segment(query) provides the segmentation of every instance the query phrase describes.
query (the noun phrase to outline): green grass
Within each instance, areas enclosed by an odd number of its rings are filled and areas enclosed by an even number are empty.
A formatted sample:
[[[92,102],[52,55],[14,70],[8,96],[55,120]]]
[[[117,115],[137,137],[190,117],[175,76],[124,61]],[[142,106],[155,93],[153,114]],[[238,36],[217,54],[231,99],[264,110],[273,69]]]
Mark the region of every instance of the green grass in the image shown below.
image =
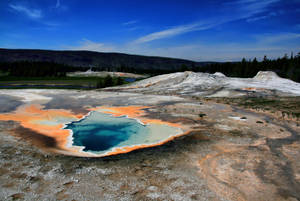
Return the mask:
[[[50,89],[93,89],[97,88],[97,83],[100,81],[104,81],[105,77],[24,77],[4,76],[0,76],[0,89],[6,89],[4,88],[13,89],[33,88]],[[113,78],[113,83],[116,83],[116,78]],[[32,86],[34,85],[46,85],[44,86]],[[19,86],[21,85],[27,85],[25,86]],[[49,86],[49,85],[53,85],[54,86]],[[65,87],[60,87],[60,86],[64,86]],[[126,82],[123,83],[126,84]]]
[[[0,71],[0,77],[5,76],[9,75],[8,74],[8,72],[6,72]]]

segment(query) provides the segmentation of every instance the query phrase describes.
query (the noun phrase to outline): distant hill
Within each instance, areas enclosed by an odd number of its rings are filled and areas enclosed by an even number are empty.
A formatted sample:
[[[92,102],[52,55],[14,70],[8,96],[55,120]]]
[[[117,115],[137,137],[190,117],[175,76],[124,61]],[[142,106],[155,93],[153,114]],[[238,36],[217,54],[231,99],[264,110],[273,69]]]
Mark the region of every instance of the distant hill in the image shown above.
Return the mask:
[[[0,62],[10,62],[23,61],[54,62],[56,63],[79,67],[94,67],[100,70],[117,70],[121,68],[121,67],[130,68],[141,70],[160,70],[173,71],[180,70],[185,67],[192,68],[208,64],[213,62],[196,62],[188,60],[171,58],[161,57],[148,56],[132,55],[120,53],[104,53],[89,51],[61,51],[45,50],[23,49],[4,49],[0,48]]]

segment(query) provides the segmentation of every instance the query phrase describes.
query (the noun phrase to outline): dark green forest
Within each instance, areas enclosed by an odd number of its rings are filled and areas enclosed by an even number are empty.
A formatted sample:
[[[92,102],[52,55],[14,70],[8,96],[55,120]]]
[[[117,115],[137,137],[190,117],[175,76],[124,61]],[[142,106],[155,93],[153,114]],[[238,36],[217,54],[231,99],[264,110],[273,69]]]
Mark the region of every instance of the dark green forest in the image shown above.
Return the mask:
[[[285,55],[281,58],[273,60],[268,59],[265,55],[263,61],[258,62],[256,58],[252,60],[248,60],[244,59],[240,62],[236,62],[216,63],[205,66],[195,71],[200,72],[206,72],[210,73],[221,72],[229,77],[240,77],[244,78],[253,77],[260,71],[273,71],[277,73],[281,77],[288,78],[296,82],[300,82],[300,51],[296,56],[290,55],[292,56]]]
[[[289,56],[287,54],[280,58],[271,60],[264,56],[264,60],[259,61],[255,58],[251,60],[242,59],[242,62],[217,62],[201,66],[191,65],[193,66],[182,65],[180,71],[186,71],[188,70],[196,72],[203,72],[210,73],[221,72],[229,77],[241,77],[243,78],[254,77],[258,71],[275,71],[279,76],[290,79],[297,82],[300,82],[300,53],[294,56],[293,54]],[[23,62],[0,63],[0,72],[5,73],[9,76],[18,77],[65,77],[67,72],[81,71],[85,71],[90,68],[85,67],[71,66],[51,62],[41,62],[21,61]],[[140,69],[135,69],[137,68],[122,65],[124,66],[114,67],[114,69],[106,69],[111,71],[128,72],[130,73],[147,74],[152,76],[161,74],[178,72],[174,70]],[[96,71],[105,68],[104,66],[93,67],[92,70]],[[103,84],[99,83],[99,87]]]
[[[290,79],[297,82],[300,82],[300,51],[297,55],[293,55],[289,56],[287,54],[280,58],[276,59],[269,59],[265,55],[263,60],[259,61],[255,58],[251,60],[242,59],[242,61],[238,62],[217,62],[205,65],[206,66],[192,66],[182,65],[180,71],[189,71],[211,73],[220,72],[224,74],[229,77],[234,77],[249,78],[253,77],[260,71],[273,71],[277,73],[281,77]],[[130,67],[122,66],[116,70],[123,72],[128,72],[142,74],[157,75],[169,73],[178,72],[173,70],[141,69],[137,69]]]
[[[66,85],[71,88],[82,88],[86,89],[101,88],[125,84],[124,78],[118,77],[112,77],[108,75],[105,77],[67,77],[66,72],[82,71],[86,71],[90,68],[84,67],[77,67],[54,63],[55,62],[37,62],[21,61],[23,62],[4,63],[0,63],[0,81],[4,83],[4,86],[11,88],[9,82],[13,81],[16,87],[16,88],[20,87],[32,87],[32,84],[42,88],[47,87],[51,88],[55,88],[55,83],[59,83],[60,86]],[[20,81],[24,81],[24,84],[20,83]],[[44,80],[46,83],[45,85]]]
[[[60,64],[52,62],[38,62],[24,61],[20,61],[18,62],[4,63],[0,63],[0,71],[8,73],[9,76],[22,77],[65,77],[67,72],[71,72],[83,70],[86,70],[87,68],[74,67],[62,64]]]

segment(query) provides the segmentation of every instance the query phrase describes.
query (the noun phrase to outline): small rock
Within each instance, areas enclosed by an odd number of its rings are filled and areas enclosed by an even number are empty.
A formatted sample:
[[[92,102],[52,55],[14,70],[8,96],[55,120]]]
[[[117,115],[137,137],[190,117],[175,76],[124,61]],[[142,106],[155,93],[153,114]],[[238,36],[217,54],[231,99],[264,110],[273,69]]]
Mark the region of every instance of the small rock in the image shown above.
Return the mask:
[[[158,189],[158,187],[154,186],[149,186],[147,189],[150,191],[157,191]]]
[[[24,195],[23,193],[17,193],[12,195],[11,196],[13,200],[23,199]]]

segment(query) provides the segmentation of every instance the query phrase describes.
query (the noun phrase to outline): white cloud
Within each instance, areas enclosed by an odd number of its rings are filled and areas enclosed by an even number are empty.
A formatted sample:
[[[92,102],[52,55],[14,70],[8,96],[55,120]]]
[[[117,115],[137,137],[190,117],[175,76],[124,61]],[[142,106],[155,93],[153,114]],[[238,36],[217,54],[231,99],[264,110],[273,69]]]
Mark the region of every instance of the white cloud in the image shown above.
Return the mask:
[[[160,47],[155,47],[148,44],[131,43],[110,45],[103,43],[94,42],[86,39],[82,40],[78,46],[68,46],[67,49],[78,50],[88,50],[102,52],[117,52],[153,56],[161,56],[188,59],[198,61],[239,61],[244,57],[248,59],[256,57],[261,60],[265,54],[270,58],[282,57],[285,53],[294,52],[298,52],[299,50],[297,42],[300,37],[300,34],[296,33],[282,33],[280,34],[268,34],[257,36],[253,36],[253,41],[241,43],[231,43],[222,41],[218,44],[201,44],[200,42],[196,42],[182,45],[175,45]],[[285,41],[295,41],[295,43],[285,43]]]
[[[60,0],[57,0],[56,5],[55,7],[58,8],[60,7]]]
[[[274,58],[281,57],[286,53],[288,53],[292,51],[297,52],[298,47],[280,46],[270,45],[254,43],[255,44],[234,44],[226,43],[224,44],[213,45],[203,44],[191,44],[174,46],[166,47],[159,47],[155,48],[140,46],[133,47],[126,51],[121,51],[133,54],[139,54],[151,56],[160,56],[180,58],[192,60],[197,61],[240,61],[244,57],[248,59],[256,57],[261,60],[265,54],[270,58]]]
[[[31,9],[23,5],[9,4],[9,7],[16,11],[24,14],[30,18],[34,19],[38,19],[42,17],[42,11],[38,9]]]
[[[151,53],[161,54],[165,56],[171,55],[177,57],[200,61],[210,60],[211,61],[240,61],[242,57],[248,58],[252,58],[257,57],[258,59],[262,59],[264,55],[274,59],[282,56],[286,53],[295,52],[299,52],[299,42],[300,34],[296,33],[283,33],[279,34],[267,34],[258,36],[254,36],[254,41],[242,43],[222,43],[214,45],[208,44],[199,44],[199,43],[181,46],[165,48],[159,48]],[[292,42],[294,43],[285,43],[288,41]]]
[[[253,22],[265,19],[269,18],[269,16],[267,15],[263,16],[261,16],[247,19],[246,21],[249,22]]]
[[[144,28],[140,26],[135,26],[133,27],[127,28],[128,31],[133,31]]]
[[[279,15],[278,14],[274,12],[272,12],[266,15],[260,16],[259,16],[251,18],[248,18],[246,21],[250,23],[253,22],[260,20],[266,19],[272,17]]]
[[[122,23],[123,26],[127,26],[135,24],[139,21],[136,20],[131,20],[133,21],[129,21]]]
[[[75,50],[87,50],[91,51],[106,52],[111,52],[116,50],[113,46],[109,46],[102,43],[100,43],[94,42],[86,39],[82,39],[84,40],[80,41],[80,45],[76,46],[69,46],[65,47],[68,49]]]
[[[249,18],[245,21],[252,23],[250,22],[255,22],[259,20],[262,20],[267,19],[271,17],[275,17],[284,13],[283,11],[278,11],[280,12],[271,12],[266,15],[260,16]]]
[[[67,11],[68,9],[69,8],[65,5],[61,4],[61,1],[59,0],[57,0],[55,6],[52,7],[52,9],[55,9],[61,11]]]
[[[155,32],[139,38],[134,41],[133,43],[144,43],[159,39],[166,38],[178,35],[185,33],[199,30],[203,30],[208,29],[215,26],[215,25],[219,23],[206,24],[198,23],[193,23],[195,24],[190,24],[178,26],[168,29],[163,30],[161,31]]]
[[[239,7],[243,10],[247,10],[251,16],[252,15],[258,13],[260,13],[266,11],[266,10],[271,4],[281,1],[279,0],[240,0],[236,1],[227,3],[224,4],[235,6],[237,6]]]
[[[280,0],[264,0],[266,1],[258,0],[238,0],[238,1],[223,3],[223,9],[230,12],[228,16],[224,15],[224,16],[220,21],[220,18],[216,19],[209,19],[205,21],[202,21],[190,24],[181,25],[171,28],[160,31],[154,32],[141,37],[132,42],[134,43],[144,43],[160,39],[167,38],[186,33],[195,31],[206,30],[222,24],[241,19],[246,19],[252,17],[257,14],[264,12],[268,7],[270,5]],[[266,16],[257,17],[252,19],[252,21],[263,19],[269,17],[277,15],[273,12]],[[232,7],[237,7],[238,11],[234,14]],[[251,21],[251,19],[248,20]]]
[[[282,42],[287,41],[298,39],[300,39],[300,33],[281,33],[279,34],[268,34],[260,35],[256,36],[257,39],[259,43],[268,44],[274,44]]]

